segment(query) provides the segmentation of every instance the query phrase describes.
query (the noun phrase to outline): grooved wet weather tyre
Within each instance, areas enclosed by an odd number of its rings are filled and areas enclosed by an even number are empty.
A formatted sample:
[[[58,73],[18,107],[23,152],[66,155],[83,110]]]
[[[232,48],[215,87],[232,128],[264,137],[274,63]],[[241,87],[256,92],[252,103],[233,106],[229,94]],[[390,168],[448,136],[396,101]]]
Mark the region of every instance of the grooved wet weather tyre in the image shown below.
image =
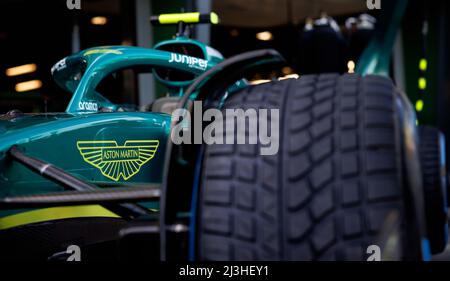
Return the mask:
[[[420,145],[420,153],[422,174],[424,190],[425,206],[425,210],[427,222],[427,233],[430,240],[431,253],[436,254],[442,252],[446,247],[448,238],[447,197],[446,169],[445,158],[445,141],[443,136],[437,128],[426,126],[419,127]]]
[[[372,76],[325,74],[320,76],[308,75],[300,78],[274,82],[249,87],[231,96],[224,105],[224,109],[275,108],[280,109],[279,152],[274,155],[260,155],[260,145],[243,144],[205,145],[205,150],[197,216],[197,257],[203,260],[367,260],[367,246],[378,245],[381,232],[390,220],[397,221],[399,243],[404,250],[409,245],[420,243],[406,238],[408,229],[415,229],[405,223],[413,220],[405,199],[404,164],[402,158],[401,124],[398,120],[397,92],[391,80],[382,77]],[[403,251],[397,258],[406,258]]]

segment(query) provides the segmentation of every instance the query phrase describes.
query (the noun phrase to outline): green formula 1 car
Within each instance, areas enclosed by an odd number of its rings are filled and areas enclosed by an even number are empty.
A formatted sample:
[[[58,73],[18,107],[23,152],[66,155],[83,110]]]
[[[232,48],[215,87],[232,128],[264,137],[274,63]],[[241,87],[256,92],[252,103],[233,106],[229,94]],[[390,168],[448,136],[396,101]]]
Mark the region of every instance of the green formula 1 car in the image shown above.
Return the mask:
[[[162,15],[151,20],[157,24],[178,24],[178,35],[173,39],[159,43],[152,49],[118,46],[92,48],[70,56],[58,62],[51,70],[56,83],[73,95],[65,113],[27,114],[14,110],[0,117],[0,260],[110,260],[148,259],[163,260],[306,260],[429,259],[431,253],[442,251],[446,244],[445,185],[442,181],[442,137],[433,129],[420,130],[427,140],[420,143],[413,110],[405,95],[397,90],[389,78],[370,74],[386,74],[389,67],[389,54],[399,21],[392,21],[388,31],[373,39],[357,68],[358,74],[332,74],[312,75],[251,86],[243,78],[264,68],[273,68],[283,64],[283,59],[275,50],[259,50],[241,54],[224,60],[218,51],[188,37],[189,23],[218,23],[216,14],[187,13]],[[264,109],[277,111],[269,116],[278,126],[278,135],[271,134],[278,147],[276,153],[260,153],[267,143],[190,143],[189,131],[201,130],[211,123],[188,123],[185,115],[174,117],[175,110],[191,113],[199,100],[203,103],[203,111],[213,108],[217,111]],[[166,86],[171,95],[154,101],[146,111],[137,111],[134,106],[114,104],[104,96],[98,86],[114,72],[131,67],[154,74],[157,80]],[[265,129],[258,125],[234,131],[231,140],[243,136],[248,139]],[[397,17],[404,8],[405,1],[398,1],[390,15]],[[175,143],[172,136],[179,127],[186,142]],[[246,116],[248,124],[252,124],[252,116]]]

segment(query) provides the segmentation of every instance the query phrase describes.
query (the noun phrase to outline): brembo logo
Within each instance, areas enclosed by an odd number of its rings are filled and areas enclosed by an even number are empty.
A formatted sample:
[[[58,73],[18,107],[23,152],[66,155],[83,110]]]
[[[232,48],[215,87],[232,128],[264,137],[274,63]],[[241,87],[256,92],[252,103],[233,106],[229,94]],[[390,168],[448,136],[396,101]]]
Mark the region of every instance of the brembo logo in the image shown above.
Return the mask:
[[[90,102],[86,102],[82,101],[83,102],[79,102],[78,106],[79,110],[94,111],[98,111],[98,107],[97,103]]]
[[[205,70],[209,61],[202,59],[180,54],[172,53],[170,58],[169,63],[182,63],[190,65],[188,66],[190,67],[202,70]]]

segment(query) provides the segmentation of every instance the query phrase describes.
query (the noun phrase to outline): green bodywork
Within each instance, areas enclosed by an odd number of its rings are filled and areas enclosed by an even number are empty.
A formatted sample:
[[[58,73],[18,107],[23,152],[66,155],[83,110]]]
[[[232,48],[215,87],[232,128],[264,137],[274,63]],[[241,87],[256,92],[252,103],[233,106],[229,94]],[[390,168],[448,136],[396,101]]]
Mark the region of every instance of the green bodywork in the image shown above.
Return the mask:
[[[33,172],[21,164],[12,160],[7,151],[15,145],[29,155],[59,167],[75,176],[99,186],[111,186],[144,185],[150,183],[161,183],[165,156],[165,148],[170,130],[170,115],[163,113],[131,111],[120,111],[121,106],[112,103],[96,91],[96,87],[104,78],[118,70],[138,66],[150,73],[155,68],[171,69],[192,74],[196,77],[224,59],[217,51],[199,42],[181,37],[163,42],[155,47],[167,44],[194,44],[204,51],[204,60],[186,56],[179,62],[173,61],[174,52],[125,46],[112,46],[92,48],[70,56],[57,63],[51,70],[57,84],[73,94],[65,113],[27,114],[12,118],[5,116],[0,117],[0,197],[61,191],[63,188]],[[158,141],[157,147],[152,146],[152,159],[142,151],[138,152],[147,157],[144,164],[138,166],[134,158],[124,169],[131,169],[135,174],[128,172],[118,178],[107,177],[112,171],[104,171],[88,163],[89,151],[83,156],[79,147],[79,142],[86,142],[90,145],[98,144],[102,147],[113,141],[119,148],[110,148],[109,153],[123,153],[128,146],[126,142]],[[78,207],[55,208],[55,212],[43,216],[34,211],[26,210],[0,211],[0,230],[11,227],[38,221],[60,218],[56,211],[60,213],[67,213],[67,217],[75,217],[79,214],[95,216],[100,214],[85,214],[97,210],[88,206],[83,210]],[[166,81],[157,76],[157,79],[168,87],[173,94],[181,95],[193,81]],[[100,111],[107,107],[108,112]]]
[[[152,49],[124,46],[111,46],[92,48],[70,56],[57,63],[51,70],[57,84],[67,91],[74,93],[65,113],[31,114],[10,118],[6,116],[0,117],[0,197],[61,191],[63,188],[41,177],[15,161],[8,155],[8,150],[15,145],[29,155],[59,167],[73,175],[101,187],[112,186],[142,185],[161,182],[165,157],[164,152],[170,130],[170,115],[162,113],[131,111],[124,111],[122,105],[114,104],[96,91],[96,87],[104,78],[118,70],[138,66],[142,67],[146,72],[154,72],[160,68],[189,73],[195,78],[223,60],[219,52],[200,42],[183,37],[178,37],[171,40],[161,42]],[[104,171],[88,162],[90,150],[83,155],[79,144],[108,144],[110,153],[120,153],[126,150],[130,141],[138,142],[153,141],[158,142],[158,146],[152,148],[153,155],[142,161],[137,173],[127,173],[128,179],[124,174],[118,177],[108,177],[112,172],[108,170]],[[406,0],[401,0],[392,14],[391,20],[386,32],[372,41],[357,65],[357,72],[363,75],[370,74],[388,75],[389,69],[390,53],[398,27],[398,23],[404,11]],[[81,206],[31,210],[14,210],[0,211],[0,230],[30,223],[55,219],[85,216],[115,216],[100,207]],[[203,52],[203,59],[178,55],[179,63],[173,60],[175,53],[161,50],[165,46],[177,44],[193,44]],[[156,79],[167,87],[170,94],[180,96],[193,81],[167,81],[155,74]],[[247,86],[244,80],[235,84],[229,91]],[[105,113],[102,109],[109,109]]]
[[[364,51],[356,66],[356,73],[363,75],[374,74],[389,77],[391,64],[392,50],[399,30],[401,25],[401,22],[407,6],[408,0],[397,0],[394,2],[385,4],[389,4],[384,13],[383,11],[383,16],[377,26],[376,32],[375,33],[369,44]]]

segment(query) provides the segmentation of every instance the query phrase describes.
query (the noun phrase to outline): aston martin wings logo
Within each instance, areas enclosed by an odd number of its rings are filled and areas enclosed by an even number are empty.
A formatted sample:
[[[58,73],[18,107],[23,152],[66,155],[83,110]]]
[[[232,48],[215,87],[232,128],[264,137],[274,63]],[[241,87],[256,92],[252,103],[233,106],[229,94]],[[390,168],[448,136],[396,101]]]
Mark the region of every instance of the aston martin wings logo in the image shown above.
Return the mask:
[[[139,172],[142,166],[153,158],[158,148],[159,144],[159,140],[127,140],[123,146],[119,146],[116,141],[77,141],[77,147],[84,161],[99,169],[104,176],[112,180],[117,181],[122,177],[126,181]]]

